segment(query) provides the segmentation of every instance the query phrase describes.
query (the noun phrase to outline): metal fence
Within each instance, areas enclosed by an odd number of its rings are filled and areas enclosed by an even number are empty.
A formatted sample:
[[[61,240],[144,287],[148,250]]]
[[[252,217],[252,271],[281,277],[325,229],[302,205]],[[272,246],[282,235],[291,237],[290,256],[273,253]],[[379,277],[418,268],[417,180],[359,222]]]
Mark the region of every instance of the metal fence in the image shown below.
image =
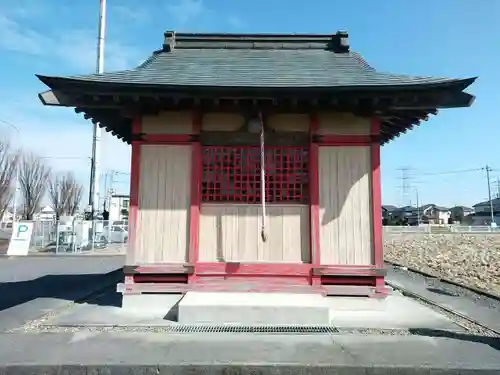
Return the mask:
[[[71,221],[35,221],[30,244],[30,251],[62,254],[63,253],[108,252],[116,252],[120,253],[125,251],[129,239],[128,225],[126,221],[94,221],[75,220]],[[500,228],[488,226],[435,225],[421,225],[419,226],[383,226],[383,232],[389,234],[409,233],[438,234],[483,233],[500,234]]]
[[[128,242],[128,225],[126,221],[95,221],[74,220],[70,221],[35,221],[30,244],[30,251],[52,253],[72,253],[95,252],[124,252]]]
[[[418,226],[384,226],[383,229],[384,233],[418,233],[441,234],[478,233],[485,233],[500,234],[500,227],[482,226],[449,225],[422,225]]]

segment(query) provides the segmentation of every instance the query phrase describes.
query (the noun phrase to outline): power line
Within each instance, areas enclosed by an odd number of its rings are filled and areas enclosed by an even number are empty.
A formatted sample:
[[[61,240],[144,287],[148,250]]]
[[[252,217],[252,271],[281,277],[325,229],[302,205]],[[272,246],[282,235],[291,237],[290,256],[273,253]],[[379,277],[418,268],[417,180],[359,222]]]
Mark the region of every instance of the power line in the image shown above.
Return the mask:
[[[431,176],[440,175],[455,174],[459,174],[466,173],[483,171],[484,167],[480,168],[469,169],[459,170],[455,170],[436,172],[428,172],[418,173],[419,176]],[[491,169],[489,170],[494,170],[492,169]]]
[[[19,133],[20,132],[19,128],[15,125],[5,120],[1,119],[0,118],[0,122],[12,127],[13,128]]]

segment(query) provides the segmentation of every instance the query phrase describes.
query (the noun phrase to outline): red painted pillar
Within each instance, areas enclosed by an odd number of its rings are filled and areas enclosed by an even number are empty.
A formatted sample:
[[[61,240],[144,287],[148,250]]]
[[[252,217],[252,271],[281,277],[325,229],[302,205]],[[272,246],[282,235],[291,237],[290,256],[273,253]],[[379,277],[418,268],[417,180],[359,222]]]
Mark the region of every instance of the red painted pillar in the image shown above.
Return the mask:
[[[131,158],[130,194],[129,223],[129,246],[127,252],[128,253],[127,260],[135,259],[136,244],[137,240],[138,216],[139,190],[140,188],[140,165],[141,143],[137,140],[142,130],[141,118],[139,116],[133,119],[132,126]]]
[[[319,126],[317,116],[312,115],[310,119],[310,134],[309,157],[309,183],[310,195],[309,199],[310,209],[310,240],[311,262],[313,266],[313,269],[320,266],[321,261],[320,244],[320,223],[319,200],[319,145],[313,141],[314,134],[315,136]],[[311,275],[312,279],[311,280],[312,285],[317,285],[321,284],[321,277],[319,276]]]
[[[372,220],[372,237],[374,257],[374,261],[376,268],[384,268],[382,231],[381,186],[380,161],[380,120],[374,116],[371,121],[371,134],[372,138],[371,147],[371,184]],[[384,276],[376,276],[376,294],[384,294],[385,292]]]
[[[200,218],[202,165],[201,145],[199,139],[191,143],[192,152],[191,161],[191,184],[190,205],[189,238],[189,244],[188,263],[195,266],[199,258],[199,242]],[[201,131],[202,117],[200,113],[194,113],[192,121],[192,133],[199,135]],[[196,271],[189,275],[189,283],[195,282],[196,278]]]

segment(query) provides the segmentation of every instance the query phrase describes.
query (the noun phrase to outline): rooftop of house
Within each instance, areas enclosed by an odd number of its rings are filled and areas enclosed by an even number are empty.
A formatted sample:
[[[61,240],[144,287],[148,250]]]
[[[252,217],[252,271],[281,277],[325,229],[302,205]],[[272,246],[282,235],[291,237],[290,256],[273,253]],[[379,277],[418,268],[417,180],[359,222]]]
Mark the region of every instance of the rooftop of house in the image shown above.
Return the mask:
[[[474,204],[473,207],[484,205],[488,205],[490,204],[490,200],[487,200],[482,202]],[[500,204],[500,198],[495,198],[491,201],[493,205],[497,205]]]
[[[111,198],[130,198],[130,195],[126,194],[113,194],[112,193]]]
[[[382,209],[386,210],[386,211],[390,212],[398,210],[398,207],[393,205],[382,205]]]
[[[390,207],[390,211],[394,212],[397,211],[411,212],[415,211],[420,211],[422,212],[428,209],[433,207],[440,211],[449,211],[450,209],[446,207],[437,205],[435,204],[426,204],[418,207],[414,206],[407,206],[399,207],[388,205],[381,206],[384,208],[385,207]]]
[[[74,107],[80,112],[127,142],[132,141],[131,116],[125,117],[120,110],[135,105],[141,108],[160,104],[180,109],[183,103],[188,107],[207,105],[207,98],[219,104],[224,99],[238,100],[240,107],[245,100],[260,108],[266,103],[286,105],[301,111],[300,103],[317,108],[336,110],[342,108],[367,116],[378,115],[381,119],[381,144],[386,142],[436,113],[439,108],[468,107],[475,97],[462,91],[473,83],[475,78],[457,79],[402,75],[376,71],[358,53],[351,51],[346,31],[330,35],[294,34],[209,34],[177,33],[170,31],[165,33],[163,47],[136,68],[117,72],[61,77],[38,75],[37,77],[51,89],[39,95],[43,104]]]
[[[430,208],[434,208],[439,211],[449,211],[449,208],[442,206],[441,206],[434,204],[425,204],[420,207],[420,210],[424,211]]]
[[[452,210],[455,209],[459,209],[465,211],[470,211],[474,210],[470,207],[458,205],[459,206],[455,206],[451,208]]]

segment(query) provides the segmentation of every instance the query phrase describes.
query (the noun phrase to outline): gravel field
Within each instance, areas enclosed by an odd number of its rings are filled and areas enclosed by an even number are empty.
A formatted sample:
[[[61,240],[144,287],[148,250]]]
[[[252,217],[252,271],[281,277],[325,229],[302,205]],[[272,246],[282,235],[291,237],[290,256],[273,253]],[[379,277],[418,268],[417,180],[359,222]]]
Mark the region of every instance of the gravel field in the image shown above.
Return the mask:
[[[384,256],[386,261],[397,263],[409,267],[434,275],[443,277],[462,284],[478,288],[496,295],[500,297],[500,234],[439,234],[417,233],[384,233]]]

